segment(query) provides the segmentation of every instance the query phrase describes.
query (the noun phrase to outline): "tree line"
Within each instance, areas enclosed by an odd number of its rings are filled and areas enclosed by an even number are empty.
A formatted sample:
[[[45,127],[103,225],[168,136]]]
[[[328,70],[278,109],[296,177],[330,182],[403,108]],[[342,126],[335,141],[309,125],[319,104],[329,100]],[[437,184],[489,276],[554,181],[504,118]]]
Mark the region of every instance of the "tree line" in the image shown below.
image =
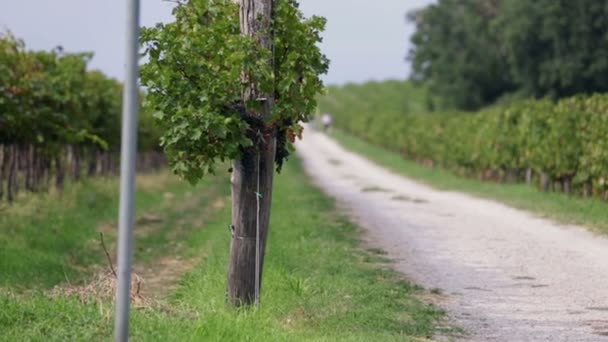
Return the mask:
[[[14,200],[19,191],[42,192],[54,187],[62,189],[66,180],[78,181],[84,177],[99,175],[115,175],[118,171],[118,156],[120,148],[122,84],[98,71],[86,69],[92,53],[67,53],[60,47],[47,51],[28,51],[24,42],[9,33],[0,35],[0,199]],[[164,164],[164,158],[158,147],[159,131],[153,125],[151,113],[143,112],[140,119],[139,139],[140,156],[138,162],[140,169],[145,170],[157,168]]]
[[[413,70],[412,78],[428,86],[435,97],[432,107],[474,110],[498,102],[510,102],[514,99],[533,98],[550,98],[554,100],[579,94],[588,94],[608,91],[608,5],[605,1],[589,0],[439,0],[437,3],[409,14],[408,19],[415,24],[417,30],[411,39],[413,46],[409,55]]]

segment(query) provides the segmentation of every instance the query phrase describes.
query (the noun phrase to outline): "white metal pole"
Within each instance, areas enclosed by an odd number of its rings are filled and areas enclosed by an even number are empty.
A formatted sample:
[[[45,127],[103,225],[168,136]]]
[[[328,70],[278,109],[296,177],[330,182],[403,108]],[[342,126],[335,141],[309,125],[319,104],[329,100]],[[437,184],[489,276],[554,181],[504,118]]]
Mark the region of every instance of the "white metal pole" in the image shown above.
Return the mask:
[[[137,146],[137,122],[139,102],[138,73],[139,35],[139,19],[140,5],[139,0],[127,0],[126,57],[125,77],[123,99],[121,151],[121,165],[120,188],[118,252],[118,282],[116,298],[115,329],[115,342],[128,342],[129,330],[129,317],[131,273],[133,249],[134,197],[135,183],[135,173]]]

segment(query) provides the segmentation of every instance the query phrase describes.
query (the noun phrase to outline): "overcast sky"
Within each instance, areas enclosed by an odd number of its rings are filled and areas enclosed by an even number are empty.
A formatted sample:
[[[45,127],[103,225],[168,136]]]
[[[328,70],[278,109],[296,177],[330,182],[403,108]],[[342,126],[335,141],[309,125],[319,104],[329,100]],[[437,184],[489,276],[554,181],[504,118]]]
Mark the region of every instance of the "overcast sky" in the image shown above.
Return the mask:
[[[328,20],[327,30],[324,36],[323,50],[332,62],[330,72],[325,78],[328,84],[339,84],[392,78],[401,79],[409,75],[409,65],[404,61],[413,27],[405,22],[405,13],[413,9],[422,7],[432,2],[431,0],[300,0],[302,10],[308,16],[314,14],[325,16]],[[0,30],[11,30],[17,37],[24,39],[29,49],[50,49],[58,45],[69,51],[93,51],[95,56],[90,67],[102,70],[112,76],[122,79],[124,60],[124,43],[125,7],[124,0],[0,0]],[[161,0],[142,0],[142,25],[150,26],[160,21],[171,21],[171,3]]]

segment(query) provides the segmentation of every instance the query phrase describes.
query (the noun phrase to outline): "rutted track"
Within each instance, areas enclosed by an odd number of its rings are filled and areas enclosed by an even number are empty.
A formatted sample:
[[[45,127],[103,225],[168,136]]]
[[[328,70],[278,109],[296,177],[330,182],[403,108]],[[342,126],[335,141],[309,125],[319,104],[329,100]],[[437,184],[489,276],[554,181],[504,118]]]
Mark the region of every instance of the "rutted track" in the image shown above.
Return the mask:
[[[427,288],[441,288],[448,297],[443,304],[457,322],[471,335],[466,339],[476,341],[608,341],[608,239],[597,236],[579,227],[562,226],[492,201],[475,198],[461,193],[439,191],[394,174],[357,155],[345,150],[325,135],[307,129],[304,141],[298,143],[298,152],[308,172],[319,186],[336,199],[368,233],[370,241],[385,248],[396,261],[396,268]]]

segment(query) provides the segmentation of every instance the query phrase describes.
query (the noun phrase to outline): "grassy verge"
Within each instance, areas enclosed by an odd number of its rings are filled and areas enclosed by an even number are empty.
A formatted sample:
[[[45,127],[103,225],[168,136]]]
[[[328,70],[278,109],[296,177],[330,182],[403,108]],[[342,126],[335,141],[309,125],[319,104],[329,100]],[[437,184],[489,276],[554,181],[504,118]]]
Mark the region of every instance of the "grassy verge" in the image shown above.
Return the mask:
[[[94,179],[82,183],[69,185],[63,193],[44,194],[22,197],[17,203],[0,208],[0,288],[22,289],[37,288],[48,288],[65,281],[77,282],[90,274],[93,265],[105,263],[104,254],[100,243],[99,232],[103,233],[111,250],[116,232],[116,225],[118,198],[118,181],[114,179]],[[192,188],[170,175],[162,173],[138,176],[136,203],[138,210],[135,231],[141,238],[137,246],[136,257],[148,260],[163,252],[172,230],[181,212],[181,206],[201,198],[188,198]],[[216,194],[217,190],[213,187],[200,195]]]
[[[261,311],[233,310],[225,306],[225,281],[230,238],[228,229],[229,209],[226,205],[210,218],[202,229],[194,229],[183,242],[190,251],[198,251],[201,262],[179,282],[179,286],[169,298],[169,305],[160,309],[152,308],[134,311],[132,323],[132,341],[407,341],[422,340],[432,335],[441,312],[417,300],[416,296],[425,293],[419,287],[404,281],[395,273],[387,268],[381,250],[360,250],[357,229],[335,211],[332,201],[308,183],[297,161],[293,161],[276,180],[270,239],[264,274],[263,303]],[[0,294],[0,322],[1,340],[107,340],[111,338],[111,310],[98,303],[84,304],[68,299],[52,299],[40,293],[24,296]]]
[[[346,148],[363,156],[387,168],[442,190],[452,190],[470,193],[482,197],[497,200],[513,207],[530,211],[538,215],[564,223],[584,225],[598,232],[608,233],[608,204],[598,199],[588,199],[575,197],[560,193],[544,193],[531,186],[520,184],[500,184],[475,180],[458,176],[449,171],[441,169],[432,169],[403,158],[398,154],[376,146],[340,131],[335,131],[332,136]]]

